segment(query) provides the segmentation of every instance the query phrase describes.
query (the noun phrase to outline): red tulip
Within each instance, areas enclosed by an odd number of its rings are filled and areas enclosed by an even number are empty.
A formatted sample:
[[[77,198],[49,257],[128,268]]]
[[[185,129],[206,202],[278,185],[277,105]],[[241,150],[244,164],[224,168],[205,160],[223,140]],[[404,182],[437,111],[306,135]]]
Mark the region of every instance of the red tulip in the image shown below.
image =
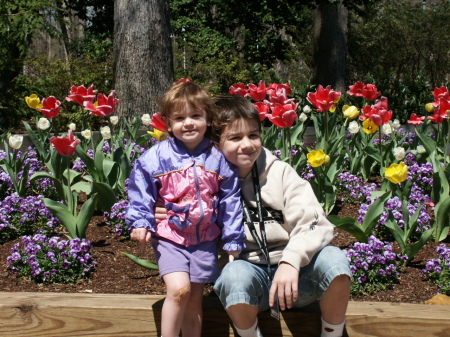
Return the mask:
[[[46,117],[51,119],[59,115],[60,113],[60,101],[55,98],[54,96],[49,96],[51,97],[45,98],[42,101],[43,108],[39,108],[36,110],[39,110]]]
[[[442,98],[448,101],[450,100],[450,94],[448,90],[449,89],[444,86],[440,87],[442,88],[435,88],[434,92],[433,90],[432,92],[434,96],[435,102],[431,103],[436,107],[438,107],[440,103],[440,99]]]
[[[280,83],[271,83],[267,89],[269,91],[273,90],[278,91],[282,89],[285,89],[286,95],[288,95],[292,94],[293,91],[290,86],[290,83],[278,84]]]
[[[425,119],[424,115],[423,117],[419,117],[414,113],[412,113],[410,119],[406,122],[413,125],[419,125],[424,123],[423,120]]]
[[[243,83],[238,83],[228,89],[230,94],[238,95],[244,97],[248,92],[248,90]]]
[[[448,118],[448,114],[450,113],[450,96],[449,99],[448,99],[444,97],[441,97],[439,101],[439,105],[437,111],[438,109],[439,114],[445,118]]]
[[[69,129],[68,131],[68,135],[65,137],[60,136],[58,137],[54,137],[50,138],[50,142],[60,155],[65,156],[70,156],[74,154],[77,146],[81,141],[78,139],[76,139],[72,132],[73,131]]]
[[[93,114],[102,117],[107,116],[111,114],[115,111],[116,106],[119,102],[119,100],[113,97],[115,92],[116,91],[112,90],[108,97],[103,94],[98,94],[98,100],[95,105],[91,102],[84,102],[84,105],[86,110],[90,110],[90,114]]]
[[[152,119],[149,125],[153,127],[155,129],[157,129],[163,132],[167,132],[168,130],[167,126],[159,113],[156,113],[152,115]]]
[[[315,93],[309,92],[307,95],[307,99],[311,104],[315,106],[318,112],[327,112],[330,108],[334,107],[334,103],[340,99],[341,93],[336,91],[332,90],[330,86],[328,86],[324,89],[322,85],[319,85]]]
[[[285,88],[278,88],[278,90],[268,90],[269,97],[271,105],[272,104],[278,103],[281,104],[288,104],[294,101],[294,99],[293,98],[289,99],[287,97],[287,92]]]
[[[291,127],[295,121],[298,116],[295,111],[296,111],[298,104],[291,103],[282,105],[284,104],[275,103],[271,108],[273,114],[267,114],[267,116],[271,122],[277,126],[282,128],[287,127]]]
[[[256,106],[256,107],[259,113],[260,119],[260,121],[262,121],[266,118],[270,108],[269,104],[262,102],[257,102],[253,104]]]
[[[358,97],[363,97],[362,91],[364,87],[364,83],[360,81],[359,81],[352,85],[349,86],[350,90],[346,92],[348,93],[347,94]]]
[[[380,126],[389,122],[392,117],[393,112],[390,110],[388,110],[388,101],[386,97],[382,97],[376,101],[374,105],[370,106],[363,106],[362,112],[365,118],[369,118],[375,125]]]
[[[379,92],[376,86],[372,84],[368,84],[364,86],[362,90],[362,95],[366,100],[375,101],[381,94],[380,90]]]
[[[257,86],[253,84],[252,83],[248,84],[249,91],[246,95],[246,96],[250,96],[253,100],[257,101],[261,101],[265,99],[267,95],[267,89],[265,83],[261,80],[258,85],[259,86]]]
[[[183,83],[191,82],[191,79],[189,78],[182,78],[180,79],[176,82],[175,82],[171,85],[174,86],[178,84]]]
[[[91,103],[95,100],[95,96],[96,90],[93,89],[93,85],[92,83],[90,87],[86,89],[83,85],[76,87],[78,86],[72,86],[71,88],[70,95],[65,99],[68,101],[73,101],[81,105],[82,106],[84,106],[84,102],[91,102]]]
[[[439,112],[440,111],[435,111],[433,115],[429,116],[428,115],[428,119],[432,121],[437,124],[443,123],[445,119],[446,115],[442,116]]]

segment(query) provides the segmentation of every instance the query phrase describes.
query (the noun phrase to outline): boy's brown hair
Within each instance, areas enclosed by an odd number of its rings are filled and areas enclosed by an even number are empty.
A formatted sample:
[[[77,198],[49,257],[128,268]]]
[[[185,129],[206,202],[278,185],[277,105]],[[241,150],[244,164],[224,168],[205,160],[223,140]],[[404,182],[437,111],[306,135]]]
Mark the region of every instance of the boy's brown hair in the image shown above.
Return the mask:
[[[217,114],[216,107],[211,97],[206,90],[198,85],[191,82],[181,82],[168,89],[158,103],[161,116],[167,126],[170,126],[170,119],[173,113],[181,110],[188,106],[196,110],[205,110],[207,122],[212,125],[206,129],[205,138],[211,139],[216,137],[214,135],[217,128]],[[173,135],[170,131],[169,133],[173,138]]]
[[[250,100],[238,95],[221,95],[214,98],[217,109],[218,119],[218,123],[216,135],[212,140],[216,145],[220,143],[220,138],[226,127],[230,125],[235,121],[241,119],[255,120],[259,126],[259,131],[261,131],[261,123],[259,113],[256,107]]]

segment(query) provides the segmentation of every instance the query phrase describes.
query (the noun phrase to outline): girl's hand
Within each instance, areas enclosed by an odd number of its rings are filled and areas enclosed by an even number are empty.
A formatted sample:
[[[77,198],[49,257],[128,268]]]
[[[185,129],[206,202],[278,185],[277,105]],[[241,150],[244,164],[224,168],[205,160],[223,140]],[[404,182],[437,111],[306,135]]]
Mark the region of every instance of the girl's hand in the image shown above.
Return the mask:
[[[241,250],[237,250],[239,251],[227,251],[227,252],[229,256],[229,262],[233,262],[236,258],[237,260],[241,252]]]
[[[131,231],[130,235],[131,239],[137,241],[141,243],[141,246],[143,246],[150,241],[151,237],[151,233],[148,229],[144,228],[135,228]]]
[[[279,266],[275,274],[270,291],[269,296],[269,305],[272,307],[276,303],[276,299],[278,296],[279,305],[281,310],[289,309],[292,308],[292,304],[298,300],[298,295],[299,271],[291,265],[282,261]]]

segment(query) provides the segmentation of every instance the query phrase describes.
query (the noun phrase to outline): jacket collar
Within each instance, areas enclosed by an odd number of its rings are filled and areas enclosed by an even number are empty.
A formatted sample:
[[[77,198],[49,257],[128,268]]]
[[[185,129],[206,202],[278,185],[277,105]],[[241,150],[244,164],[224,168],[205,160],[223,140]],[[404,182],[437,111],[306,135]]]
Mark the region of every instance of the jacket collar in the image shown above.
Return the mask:
[[[183,142],[174,137],[170,137],[169,140],[170,145],[171,145],[175,152],[182,154],[187,154],[191,156],[196,156],[201,153],[205,152],[205,150],[213,145],[211,140],[206,138],[203,139],[191,155]]]

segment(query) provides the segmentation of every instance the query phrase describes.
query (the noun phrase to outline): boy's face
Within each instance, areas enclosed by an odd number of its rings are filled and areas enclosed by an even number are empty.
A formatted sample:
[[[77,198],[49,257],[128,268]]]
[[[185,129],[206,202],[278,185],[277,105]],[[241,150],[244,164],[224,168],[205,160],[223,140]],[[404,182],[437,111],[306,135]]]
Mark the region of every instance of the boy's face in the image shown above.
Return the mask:
[[[259,129],[260,125],[257,121],[248,119],[238,119],[226,127],[221,136],[220,144],[220,148],[227,160],[238,167],[239,177],[244,178],[251,170],[261,151],[262,147],[261,137]]]

